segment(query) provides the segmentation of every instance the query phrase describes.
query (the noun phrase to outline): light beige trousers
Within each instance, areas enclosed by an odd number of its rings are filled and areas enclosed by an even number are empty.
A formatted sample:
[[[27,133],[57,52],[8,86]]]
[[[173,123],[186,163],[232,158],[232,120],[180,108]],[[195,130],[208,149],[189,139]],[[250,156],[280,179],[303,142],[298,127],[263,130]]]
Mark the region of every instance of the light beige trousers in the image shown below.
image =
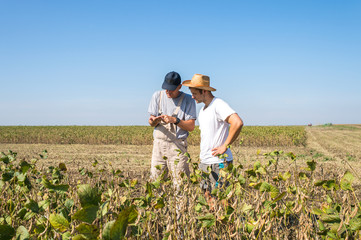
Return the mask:
[[[170,130],[173,126],[170,124],[158,126],[155,130],[153,145],[152,159],[151,164],[151,178],[154,180],[160,176],[165,170],[167,175],[169,171],[172,176],[174,184],[179,186],[180,174],[183,171],[188,177],[190,173],[188,161],[188,157],[184,155],[187,151],[187,140],[177,139],[174,132]],[[155,168],[159,165],[159,169]]]

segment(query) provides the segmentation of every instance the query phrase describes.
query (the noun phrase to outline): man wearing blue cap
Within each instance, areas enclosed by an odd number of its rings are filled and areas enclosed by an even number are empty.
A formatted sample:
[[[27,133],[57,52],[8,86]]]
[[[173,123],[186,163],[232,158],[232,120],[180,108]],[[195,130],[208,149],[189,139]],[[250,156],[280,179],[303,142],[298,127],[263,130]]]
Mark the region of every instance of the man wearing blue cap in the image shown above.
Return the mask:
[[[191,95],[185,93],[180,91],[181,87],[181,78],[179,74],[173,71],[168,73],[165,77],[162,87],[164,90],[155,92],[152,97],[148,108],[148,112],[150,115],[148,122],[154,128],[153,137],[154,137],[152,158],[151,165],[151,177],[154,181],[163,171],[171,171],[174,185],[178,185],[179,175],[182,171],[189,177],[189,166],[187,162],[187,157],[183,154],[187,152],[187,139],[189,132],[194,130],[196,117],[196,105]],[[180,149],[182,153],[181,154],[176,150]],[[161,168],[157,169],[158,164]]]

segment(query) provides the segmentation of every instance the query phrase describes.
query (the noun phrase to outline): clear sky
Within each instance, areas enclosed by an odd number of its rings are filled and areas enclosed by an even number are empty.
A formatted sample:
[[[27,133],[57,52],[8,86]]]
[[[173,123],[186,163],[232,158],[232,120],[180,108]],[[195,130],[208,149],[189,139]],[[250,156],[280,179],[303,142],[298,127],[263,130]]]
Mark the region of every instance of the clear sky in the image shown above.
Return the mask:
[[[294,0],[272,0],[176,1],[172,0],[158,1],[124,1],[64,0],[60,1],[38,0],[0,0],[0,125],[147,125],[149,101],[154,91],[160,90],[165,74],[170,71],[178,71],[183,80],[191,79],[194,73],[209,75],[211,79],[211,86],[217,89],[215,96],[222,98],[235,109],[247,125],[296,125],[332,123],[336,124],[361,123],[361,1],[357,0]],[[182,87],[186,93],[190,93],[187,87]]]

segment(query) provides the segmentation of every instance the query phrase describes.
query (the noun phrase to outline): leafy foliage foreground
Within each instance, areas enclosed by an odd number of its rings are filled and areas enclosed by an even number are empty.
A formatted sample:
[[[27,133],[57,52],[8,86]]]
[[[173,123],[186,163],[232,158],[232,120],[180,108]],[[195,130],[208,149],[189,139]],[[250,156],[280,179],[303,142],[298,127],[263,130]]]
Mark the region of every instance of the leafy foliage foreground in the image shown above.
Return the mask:
[[[101,168],[95,160],[89,169],[79,169],[79,175],[70,174],[63,162],[44,171],[38,169],[37,158],[29,161],[16,159],[16,152],[1,153],[0,210],[0,239],[107,239],[262,239],[281,238],[308,239],[317,237],[321,239],[360,239],[361,217],[360,204],[352,185],[354,178],[350,172],[346,172],[339,177],[320,179],[317,173],[317,163],[313,160],[308,161],[305,166],[299,164],[296,156],[292,153],[285,154],[281,151],[275,151],[265,154],[262,162],[257,160],[251,168],[245,168],[241,165],[229,167],[221,171],[220,187],[212,192],[216,205],[209,205],[199,187],[199,183],[207,174],[198,170],[198,164],[190,161],[193,170],[190,177],[182,176],[182,182],[178,188],[174,187],[171,179],[162,177],[153,182],[125,177],[120,170],[113,169],[111,165],[107,168]],[[280,161],[287,161],[290,165],[289,170],[280,171],[278,165]],[[46,154],[42,154],[39,159],[46,159]]]

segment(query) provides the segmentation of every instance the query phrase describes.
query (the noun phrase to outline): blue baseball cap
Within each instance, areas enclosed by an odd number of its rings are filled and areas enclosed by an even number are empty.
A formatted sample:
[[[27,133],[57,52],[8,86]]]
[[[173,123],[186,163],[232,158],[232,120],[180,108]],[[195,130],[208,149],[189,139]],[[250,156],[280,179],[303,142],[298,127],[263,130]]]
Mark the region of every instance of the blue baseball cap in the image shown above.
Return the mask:
[[[176,72],[172,71],[172,72],[167,73],[164,80],[162,87],[162,89],[171,90],[169,91],[174,91],[181,83],[181,79],[180,75]]]

